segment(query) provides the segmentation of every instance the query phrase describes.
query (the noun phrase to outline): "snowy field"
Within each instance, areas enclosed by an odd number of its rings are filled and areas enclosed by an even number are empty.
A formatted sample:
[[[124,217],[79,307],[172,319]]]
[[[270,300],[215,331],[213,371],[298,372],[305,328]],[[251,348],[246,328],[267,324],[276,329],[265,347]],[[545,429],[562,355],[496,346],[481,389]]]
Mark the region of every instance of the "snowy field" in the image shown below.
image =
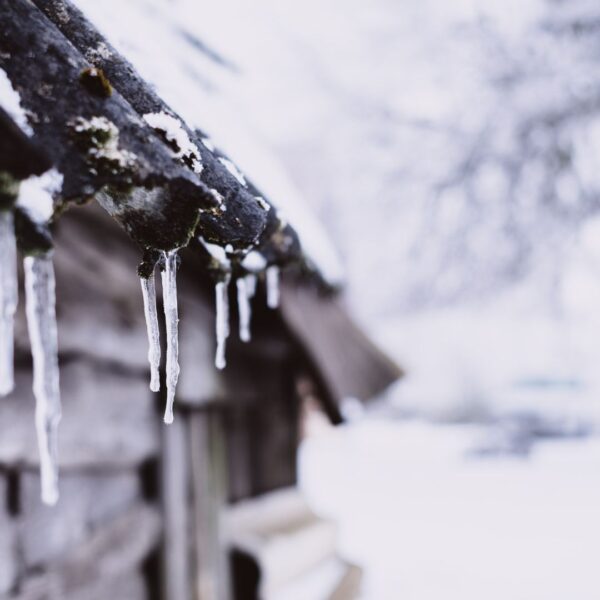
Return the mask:
[[[482,426],[435,425],[420,421],[396,421],[369,419],[353,425],[322,432],[305,442],[300,459],[302,485],[317,510],[339,521],[342,553],[349,559],[365,567],[364,600],[597,600],[600,596],[600,577],[597,563],[600,552],[600,477],[600,438],[537,443],[528,458],[483,458],[472,455],[486,431]]]

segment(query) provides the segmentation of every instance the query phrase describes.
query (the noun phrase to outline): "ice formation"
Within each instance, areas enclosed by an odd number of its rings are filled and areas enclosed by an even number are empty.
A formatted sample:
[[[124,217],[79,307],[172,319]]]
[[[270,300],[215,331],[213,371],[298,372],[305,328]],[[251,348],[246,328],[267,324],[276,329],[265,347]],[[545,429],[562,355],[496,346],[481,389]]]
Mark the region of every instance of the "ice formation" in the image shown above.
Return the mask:
[[[250,328],[251,312],[250,297],[246,277],[241,277],[236,280],[239,321],[239,337],[244,342],[249,342],[251,338]]]
[[[224,280],[218,281],[215,286],[216,308],[216,339],[217,345],[215,359],[215,366],[219,369],[223,369],[226,365],[225,351],[226,345],[226,340],[229,334],[229,310],[228,291],[229,277]]]
[[[246,282],[246,287],[248,298],[253,298],[256,292],[257,278],[256,274],[248,274],[245,276]]]
[[[165,267],[161,274],[162,282],[164,312],[165,316],[167,345],[166,372],[167,399],[164,418],[165,423],[170,424],[173,420],[173,406],[177,382],[179,374],[178,351],[178,311],[176,277],[177,263],[177,249],[164,253]]]
[[[54,168],[53,168],[39,176],[32,176],[21,182],[17,202],[17,206],[27,212],[30,219],[37,223],[45,223],[51,219],[54,210],[53,201],[53,197],[59,193],[62,187],[63,181],[63,175]]]
[[[160,340],[156,300],[155,281],[154,272],[147,278],[141,278],[141,283],[143,298],[145,318],[149,345],[148,356],[148,360],[150,364],[151,372],[150,387],[151,391],[156,392],[160,390],[160,382],[159,371],[161,354],[160,345]]]
[[[279,288],[279,266],[271,265],[266,270],[267,299],[267,304],[269,308],[274,309],[278,308],[280,295]]]
[[[42,502],[53,506],[58,501],[58,460],[57,431],[61,416],[61,408],[59,380],[57,332],[55,305],[55,280],[51,253],[42,256],[26,257],[24,261],[27,321],[33,360],[33,389],[36,400],[36,412],[35,416],[40,458]]]
[[[5,395],[11,392],[14,387],[14,371],[13,364],[14,342],[14,319],[18,298],[18,288],[16,258],[16,243],[14,231],[14,222],[12,213],[8,211],[1,211],[0,216],[0,395]]]

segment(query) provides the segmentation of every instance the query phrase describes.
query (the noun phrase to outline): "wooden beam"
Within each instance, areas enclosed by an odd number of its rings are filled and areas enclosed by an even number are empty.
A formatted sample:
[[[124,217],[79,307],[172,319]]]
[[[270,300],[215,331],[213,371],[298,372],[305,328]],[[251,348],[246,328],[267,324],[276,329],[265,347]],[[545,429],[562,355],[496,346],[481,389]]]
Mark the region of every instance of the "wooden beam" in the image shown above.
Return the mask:
[[[168,600],[191,600],[190,580],[189,546],[190,538],[189,500],[189,458],[186,425],[183,415],[178,415],[171,425],[163,427],[163,445],[161,465],[161,486],[164,526],[164,537],[162,558],[163,576],[163,599]]]
[[[196,411],[190,414],[189,420],[191,465],[192,469],[192,499],[194,523],[194,600],[226,600],[231,596],[228,563],[228,557],[222,529],[227,497],[225,446],[220,413],[214,409],[209,411]]]
[[[91,535],[88,539],[65,557],[47,564],[44,574],[29,579],[16,596],[12,596],[10,600],[42,600],[49,597],[56,598],[68,598],[72,600],[83,600],[94,596],[97,591],[106,588],[107,582],[115,581],[124,575],[136,573],[145,557],[149,554],[158,541],[160,533],[160,518],[157,510],[151,506],[140,503]]]

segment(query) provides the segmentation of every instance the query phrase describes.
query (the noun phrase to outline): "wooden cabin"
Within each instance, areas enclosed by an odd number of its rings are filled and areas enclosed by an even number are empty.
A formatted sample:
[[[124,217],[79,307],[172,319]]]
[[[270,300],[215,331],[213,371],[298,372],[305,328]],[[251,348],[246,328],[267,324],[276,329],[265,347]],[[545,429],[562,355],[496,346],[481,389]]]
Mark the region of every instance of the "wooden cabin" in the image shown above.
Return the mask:
[[[60,383],[63,407],[60,434],[60,501],[52,508],[41,503],[30,346],[22,297],[15,319],[15,388],[0,403],[0,600],[158,600],[294,600],[348,600],[357,596],[361,570],[337,555],[335,524],[314,514],[297,487],[297,453],[307,407],[320,409],[334,425],[343,422],[342,402],[349,397],[368,401],[400,376],[400,370],[368,340],[348,315],[336,290],[325,284],[317,269],[303,269],[300,251],[292,230],[252,184],[237,173],[224,154],[207,144],[205,134],[178,124],[195,146],[194,154],[174,154],[172,141],[140,118],[148,112],[170,111],[158,95],[67,0],[0,0],[0,67],[20,93],[33,132],[24,134],[0,104],[0,210],[14,214],[21,253],[53,252],[56,281]],[[230,285],[231,318],[225,370],[215,369],[215,275],[203,254],[184,246],[178,276],[180,374],[172,425],[163,425],[164,394],[149,391],[148,341],[137,270],[142,248],[163,251],[187,245],[198,234],[241,254],[254,245],[271,265],[290,266],[283,276],[279,309],[266,308],[264,281],[252,303],[252,340],[246,344],[237,337],[236,297]],[[15,202],[17,182],[46,171],[52,163],[63,176],[53,227],[32,221]],[[98,119],[109,133],[119,126],[109,148],[73,137],[82,123]],[[149,210],[131,190],[157,191]],[[100,198],[107,189],[119,199],[119,211]],[[93,80],[101,67],[109,77],[110,85]],[[140,160],[134,170],[128,162],[131,155]]]

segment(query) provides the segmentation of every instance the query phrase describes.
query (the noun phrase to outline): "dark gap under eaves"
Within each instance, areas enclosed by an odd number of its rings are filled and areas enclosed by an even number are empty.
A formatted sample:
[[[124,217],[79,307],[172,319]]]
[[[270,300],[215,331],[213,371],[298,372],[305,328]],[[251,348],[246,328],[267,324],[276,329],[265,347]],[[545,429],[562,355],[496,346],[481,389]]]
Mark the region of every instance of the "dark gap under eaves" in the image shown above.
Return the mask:
[[[20,477],[18,469],[9,469],[6,475],[6,505],[7,513],[11,516],[19,516],[21,509],[21,500],[20,481]]]

